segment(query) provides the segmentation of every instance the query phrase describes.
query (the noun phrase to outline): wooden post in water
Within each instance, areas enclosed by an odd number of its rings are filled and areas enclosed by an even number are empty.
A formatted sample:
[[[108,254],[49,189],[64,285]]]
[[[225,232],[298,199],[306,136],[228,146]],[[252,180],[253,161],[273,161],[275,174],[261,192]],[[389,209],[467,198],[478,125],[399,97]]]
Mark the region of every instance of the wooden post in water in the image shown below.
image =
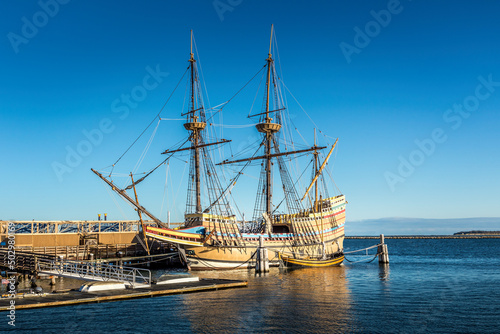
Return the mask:
[[[382,233],[380,236],[380,243],[378,246],[378,250],[379,264],[388,264],[389,262],[389,257],[387,245],[384,242],[384,236]]]
[[[264,236],[260,234],[259,239],[259,246],[257,249],[256,270],[256,272],[260,273],[264,272],[269,272],[269,265],[268,252],[267,248],[264,247]]]

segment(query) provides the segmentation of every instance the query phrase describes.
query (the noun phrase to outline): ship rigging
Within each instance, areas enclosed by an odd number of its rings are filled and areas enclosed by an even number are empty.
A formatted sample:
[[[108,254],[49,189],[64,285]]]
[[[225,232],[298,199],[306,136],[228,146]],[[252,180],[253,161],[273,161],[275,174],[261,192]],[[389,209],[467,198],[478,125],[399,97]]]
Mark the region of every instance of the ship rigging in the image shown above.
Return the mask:
[[[281,138],[283,131],[287,108],[282,92],[284,86],[278,76],[272,52],[274,30],[272,26],[266,63],[249,82],[262,72],[265,77],[265,88],[261,112],[247,116],[258,123],[254,124],[261,138],[257,143],[258,147],[250,157],[240,158],[231,157],[214,165],[212,154],[212,148],[230,144],[230,140],[209,136],[207,122],[223,109],[248,83],[217,110],[207,109],[204,102],[197,63],[193,51],[193,35],[191,30],[189,65],[183,77],[188,73],[188,102],[187,111],[181,113],[188,136],[180,145],[163,151],[165,159],[134,182],[132,172],[130,185],[120,188],[111,180],[115,162],[108,177],[93,169],[91,170],[102,179],[117,193],[135,208],[141,221],[143,213],[157,223],[157,228],[143,226],[143,236],[175,243],[184,248],[197,269],[208,269],[217,267],[228,268],[235,264],[251,266],[252,251],[256,246],[255,235],[265,235],[267,245],[275,250],[274,264],[279,259],[287,259],[294,263],[320,261],[334,265],[341,263],[343,258],[342,254],[343,228],[345,220],[345,199],[342,194],[330,198],[323,173],[339,139],[332,145],[325,159],[320,162],[320,151],[330,147],[317,145],[316,130],[314,134],[314,146],[296,149],[292,142],[292,149],[281,149],[281,143],[288,141]],[[189,168],[185,214],[183,229],[177,231],[167,228],[163,222],[139,204],[136,187],[162,165],[181,152],[189,152]],[[251,163],[260,161],[261,168],[251,222],[239,224],[230,204],[231,190]],[[312,153],[312,179],[302,197],[298,193],[297,184],[300,178],[292,178],[287,163],[306,153]],[[243,165],[224,189],[215,166],[223,167],[230,164]],[[277,205],[274,200],[276,187],[273,183],[274,168],[278,169],[283,198]],[[134,189],[135,199],[127,194],[128,189]],[[278,211],[284,201],[287,209]],[[207,111],[213,113],[207,120]],[[197,252],[199,248],[205,249],[202,253]],[[234,254],[233,246],[239,250]],[[314,189],[312,197],[310,189]]]

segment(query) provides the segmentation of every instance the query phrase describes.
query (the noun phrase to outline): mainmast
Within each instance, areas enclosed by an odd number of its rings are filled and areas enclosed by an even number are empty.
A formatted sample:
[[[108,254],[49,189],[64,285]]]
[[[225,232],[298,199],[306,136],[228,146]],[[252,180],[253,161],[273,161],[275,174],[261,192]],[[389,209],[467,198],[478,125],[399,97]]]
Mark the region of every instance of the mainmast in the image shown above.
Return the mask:
[[[327,148],[316,146],[309,148],[291,151],[281,151],[279,145],[279,133],[282,127],[282,123],[281,111],[287,109],[282,100],[277,76],[272,55],[273,25],[272,28],[268,56],[266,60],[267,73],[263,108],[262,112],[253,115],[249,115],[249,117],[259,116],[259,122],[256,126],[257,130],[264,135],[259,150],[263,147],[264,151],[262,155],[236,160],[224,160],[217,165],[221,165],[252,161],[255,160],[263,160],[256,201],[253,218],[256,222],[261,221],[262,215],[266,222],[265,227],[261,223],[256,227],[256,231],[265,231],[269,223],[273,223],[274,212],[278,208],[273,208],[272,200],[273,196],[273,185],[272,162],[275,157],[278,166],[284,195],[289,213],[298,213],[303,207],[295,189],[295,185],[289,174],[285,163],[283,157],[294,154],[304,153],[313,151],[317,152],[322,149]],[[270,93],[272,88],[275,94]],[[270,116],[274,114],[275,120]],[[320,172],[321,168],[317,171]]]
[[[187,121],[184,125],[185,129],[192,132],[190,138],[194,152],[194,165],[195,171],[194,175],[195,181],[196,207],[196,212],[198,213],[202,212],[201,199],[201,191],[200,168],[200,156],[199,152],[200,132],[206,127],[206,123],[196,115],[196,111],[204,108],[196,109],[195,98],[195,77],[196,79],[195,66],[196,60],[194,59],[193,48],[193,33],[191,29],[191,46],[189,63],[190,61],[191,83],[190,110],[187,114]]]
[[[318,174],[318,167],[319,169],[318,162],[318,158],[319,152],[315,149],[313,153],[314,159],[314,175]],[[314,206],[313,210],[316,212],[317,211],[318,201],[318,183],[317,178],[314,184],[315,188],[315,197]],[[314,147],[316,147],[316,129],[314,129]]]
[[[326,147],[319,147],[315,146],[311,148],[281,152],[279,145],[279,133],[282,127],[281,120],[281,111],[287,109],[280,95],[281,92],[278,86],[278,79],[276,75],[272,53],[272,46],[274,27],[271,25],[271,35],[268,56],[266,60],[267,71],[264,100],[263,108],[262,112],[248,116],[250,117],[259,116],[259,122],[256,126],[257,130],[264,135],[259,150],[262,146],[264,150],[262,155],[241,159],[231,161],[227,160],[222,161],[219,165],[229,164],[243,162],[248,162],[254,160],[263,160],[256,201],[253,218],[256,221],[260,221],[263,215],[267,227],[268,222],[273,223],[273,219],[276,208],[273,208],[273,159],[276,159],[280,175],[283,188],[283,192],[289,212],[294,213],[298,213],[302,209],[302,205],[283,159],[284,156],[321,150]],[[262,224],[256,228],[262,230]],[[271,115],[274,115],[274,121]],[[273,88],[274,94],[271,91]]]
[[[272,123],[272,119],[269,115],[269,106],[271,78],[271,68],[273,64],[273,60],[271,52],[273,32],[273,26],[272,24],[268,58],[266,59],[267,63],[266,97],[266,109],[264,122],[256,124],[257,130],[265,135],[265,170],[266,175],[265,188],[265,192],[266,202],[265,211],[270,219],[272,216],[272,174],[271,149],[273,142],[274,133],[278,132],[281,128],[281,125],[277,123]]]

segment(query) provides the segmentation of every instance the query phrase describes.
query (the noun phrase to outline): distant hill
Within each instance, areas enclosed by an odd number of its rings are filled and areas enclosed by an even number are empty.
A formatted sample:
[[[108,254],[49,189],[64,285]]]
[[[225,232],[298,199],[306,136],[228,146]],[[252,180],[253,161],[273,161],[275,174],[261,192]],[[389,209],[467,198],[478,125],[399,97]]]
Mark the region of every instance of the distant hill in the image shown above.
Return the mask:
[[[486,231],[478,230],[474,230],[472,231],[463,231],[455,233],[453,234],[458,236],[463,235],[485,235],[483,236],[490,235],[500,235],[500,231]]]
[[[433,219],[415,218],[391,217],[389,218],[372,219],[355,221],[347,221],[345,231],[347,236],[369,236],[382,234],[389,235],[452,235],[461,231],[500,231],[500,217],[456,218],[458,219]]]

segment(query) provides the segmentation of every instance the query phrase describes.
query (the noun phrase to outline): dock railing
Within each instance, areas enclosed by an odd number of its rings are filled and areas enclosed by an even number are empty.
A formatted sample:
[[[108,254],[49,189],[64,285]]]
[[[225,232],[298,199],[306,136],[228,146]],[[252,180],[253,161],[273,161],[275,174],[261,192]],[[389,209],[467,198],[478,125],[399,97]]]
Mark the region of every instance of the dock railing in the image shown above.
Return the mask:
[[[119,265],[113,265],[105,263],[85,261],[85,262],[58,260],[37,259],[37,272],[66,277],[79,278],[84,280],[101,281],[114,281],[127,283],[134,287],[138,284],[142,284],[151,285],[151,270],[123,266]]]

